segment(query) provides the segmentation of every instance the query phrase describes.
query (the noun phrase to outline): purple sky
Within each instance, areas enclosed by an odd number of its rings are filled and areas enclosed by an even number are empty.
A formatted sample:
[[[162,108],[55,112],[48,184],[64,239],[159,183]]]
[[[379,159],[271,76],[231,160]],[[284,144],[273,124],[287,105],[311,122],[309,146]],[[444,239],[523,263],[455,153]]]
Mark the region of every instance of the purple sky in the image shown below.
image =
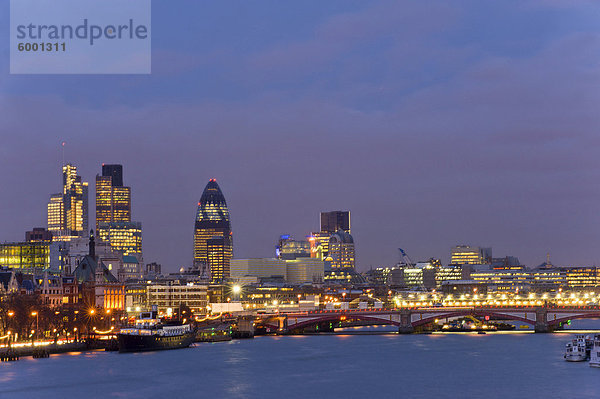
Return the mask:
[[[599,265],[600,135],[600,3],[570,0],[470,1],[315,1],[205,2],[191,1],[153,1],[153,73],[149,76],[21,76],[8,74],[8,28],[0,42],[0,241],[22,240],[27,229],[44,225],[49,194],[60,191],[61,142],[66,140],[66,160],[75,163],[91,186],[90,214],[94,215],[93,182],[103,163],[123,163],[125,184],[132,187],[134,220],[144,223],[144,261],[158,261],[168,271],[191,264],[194,218],[198,199],[209,178],[216,178],[229,204],[232,219],[235,258],[272,256],[278,235],[288,233],[298,238],[318,228],[319,211],[350,209],[359,270],[398,262],[397,248],[402,246],[415,261],[437,256],[447,263],[451,246],[461,243],[493,247],[494,256],[514,255],[531,267],[543,262],[547,251],[556,265]],[[0,0],[0,26],[8,26],[8,0]]]

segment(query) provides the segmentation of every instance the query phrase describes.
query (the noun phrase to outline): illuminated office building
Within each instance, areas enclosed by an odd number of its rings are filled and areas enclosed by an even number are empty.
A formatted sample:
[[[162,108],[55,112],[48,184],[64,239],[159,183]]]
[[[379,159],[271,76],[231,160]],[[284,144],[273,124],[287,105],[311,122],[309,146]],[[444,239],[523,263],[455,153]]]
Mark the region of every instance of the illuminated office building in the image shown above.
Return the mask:
[[[88,183],[82,181],[81,176],[77,175],[77,167],[71,164],[67,164],[62,167],[63,173],[63,188],[62,193],[52,195],[47,206],[47,224],[48,230],[52,232],[54,241],[68,241],[73,237],[86,235],[88,228]]]
[[[123,186],[123,178],[122,165],[110,165],[102,164],[102,176],[96,175],[96,229],[99,230],[101,223],[127,222],[131,222],[131,188]]]
[[[64,209],[63,194],[52,194],[50,200],[47,206],[47,229],[55,234],[66,231],[66,226]]]
[[[329,243],[331,236],[341,230],[351,235],[351,230],[350,211],[331,211],[329,212],[320,212],[320,232],[313,232],[309,240],[311,244],[311,257],[315,257],[321,259],[325,259],[329,252]]]
[[[159,313],[178,312],[182,305],[189,307],[191,311],[197,314],[204,314],[207,312],[208,298],[208,286],[192,283],[184,284],[146,285],[146,291],[147,295],[145,303],[148,308],[155,305]]]
[[[66,227],[71,236],[83,236],[87,234],[88,230],[88,183],[82,181],[81,176],[77,175],[77,167],[71,164],[66,164],[63,168],[63,202],[65,217]]]
[[[470,264],[490,264],[492,260],[492,252],[491,248],[472,247],[467,245],[458,245],[453,247],[451,253],[451,264],[455,265]]]
[[[128,256],[135,256],[140,263],[142,260],[142,226],[140,222],[115,222],[107,223],[103,222],[99,224],[98,234],[101,240],[109,243],[112,250],[117,251],[123,255]]]
[[[355,251],[353,237],[348,233],[341,229],[330,237],[328,254],[326,260],[331,261],[331,267],[335,269],[338,268],[354,268],[355,264]]]
[[[594,267],[573,267],[569,268],[565,268],[566,274],[566,283],[568,287],[572,289],[583,288],[589,288],[596,287],[600,286],[600,268]]]
[[[311,257],[311,243],[308,241],[303,240],[303,241],[294,240],[290,235],[281,235],[276,248],[276,255],[278,259],[290,260],[295,259],[301,257]]]
[[[320,212],[320,231],[332,234],[336,233],[340,229],[351,235],[350,211],[332,211],[330,212]]]
[[[203,271],[203,276],[209,272],[212,282],[218,282],[230,277],[230,262],[233,252],[232,236],[229,211],[224,197],[215,179],[211,179],[206,186],[198,203],[194,234],[194,266]]]
[[[62,271],[66,259],[65,254],[65,243],[42,241],[33,241],[29,242],[0,243],[0,265],[14,269],[19,269],[25,272],[40,272],[46,270],[57,272]]]

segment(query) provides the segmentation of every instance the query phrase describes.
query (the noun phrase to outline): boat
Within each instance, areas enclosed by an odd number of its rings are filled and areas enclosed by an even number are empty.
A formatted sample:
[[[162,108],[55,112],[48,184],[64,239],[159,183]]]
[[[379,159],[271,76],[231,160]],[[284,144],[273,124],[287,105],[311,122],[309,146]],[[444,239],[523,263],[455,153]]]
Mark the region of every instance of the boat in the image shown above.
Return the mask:
[[[566,361],[573,362],[579,362],[588,360],[590,354],[591,344],[591,340],[584,335],[576,335],[574,339],[570,342],[566,344],[564,357]]]
[[[590,351],[590,361],[589,363],[590,367],[596,367],[600,368],[600,334],[596,334],[593,339],[592,342],[592,347]]]
[[[163,350],[186,348],[190,346],[194,341],[195,337],[195,332],[190,324],[184,324],[180,322],[164,322],[157,317],[157,311],[143,312],[135,320],[135,326],[121,329],[117,335],[119,348],[119,352],[133,352]]]

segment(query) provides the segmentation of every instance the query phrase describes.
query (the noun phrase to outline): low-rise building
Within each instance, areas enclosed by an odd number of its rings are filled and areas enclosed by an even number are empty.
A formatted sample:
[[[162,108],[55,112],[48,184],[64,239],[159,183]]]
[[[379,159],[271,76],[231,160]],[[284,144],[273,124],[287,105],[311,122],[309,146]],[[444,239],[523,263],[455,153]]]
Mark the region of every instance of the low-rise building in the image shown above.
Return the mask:
[[[269,278],[277,276],[283,277],[285,280],[287,277],[286,261],[281,259],[269,258],[252,258],[248,259],[232,259],[230,262],[230,271],[232,280],[237,280],[249,276],[261,278]]]
[[[184,305],[190,308],[196,314],[205,314],[208,303],[208,285],[191,283],[183,284],[177,282],[173,282],[169,284],[150,284],[146,286],[147,294],[146,306],[149,307],[156,305],[159,311],[165,314]]]
[[[285,260],[286,274],[286,281],[291,284],[316,283],[323,283],[325,262],[317,258],[309,258],[299,258],[292,260]]]

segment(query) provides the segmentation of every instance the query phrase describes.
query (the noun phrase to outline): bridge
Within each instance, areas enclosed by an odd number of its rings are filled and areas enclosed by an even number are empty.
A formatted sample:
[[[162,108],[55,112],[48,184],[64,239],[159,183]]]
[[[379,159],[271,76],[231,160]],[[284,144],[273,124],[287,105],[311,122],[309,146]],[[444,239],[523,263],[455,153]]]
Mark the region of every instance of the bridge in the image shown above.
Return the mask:
[[[574,307],[554,306],[522,306],[504,307],[482,306],[480,307],[431,307],[386,309],[382,308],[370,309],[323,310],[260,314],[256,316],[255,325],[261,326],[269,331],[283,334],[306,331],[333,323],[347,323],[351,321],[361,321],[363,325],[393,325],[398,327],[399,333],[412,333],[419,327],[433,322],[437,319],[444,319],[457,317],[472,316],[497,320],[506,320],[519,321],[533,326],[536,333],[551,332],[563,322],[575,319],[600,318],[600,308],[596,306],[578,306]]]

